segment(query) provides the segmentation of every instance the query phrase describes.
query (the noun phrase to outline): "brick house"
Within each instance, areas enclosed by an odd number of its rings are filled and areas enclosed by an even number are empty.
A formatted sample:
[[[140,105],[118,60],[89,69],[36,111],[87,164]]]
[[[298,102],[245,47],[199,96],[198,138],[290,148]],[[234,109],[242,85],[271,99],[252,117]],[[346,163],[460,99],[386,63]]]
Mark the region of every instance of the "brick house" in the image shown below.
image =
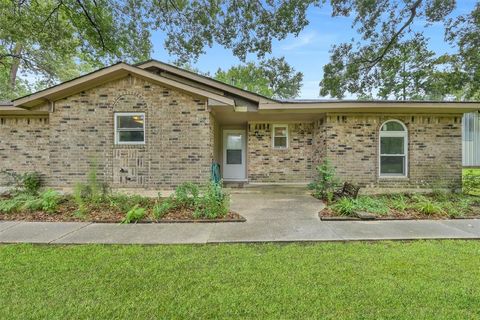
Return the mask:
[[[343,101],[302,100],[284,101],[273,100],[158,61],[149,61],[136,65],[119,63],[7,103],[0,107],[0,170],[37,171],[43,175],[47,186],[69,189],[78,182],[84,182],[93,163],[104,180],[114,188],[168,190],[185,181],[204,182],[209,179],[212,161],[219,162],[224,181],[241,181],[251,183],[308,183],[314,178],[316,165],[328,158],[335,167],[340,178],[359,184],[369,190],[445,187],[459,187],[461,183],[462,157],[462,114],[480,109],[480,103],[458,102]]]

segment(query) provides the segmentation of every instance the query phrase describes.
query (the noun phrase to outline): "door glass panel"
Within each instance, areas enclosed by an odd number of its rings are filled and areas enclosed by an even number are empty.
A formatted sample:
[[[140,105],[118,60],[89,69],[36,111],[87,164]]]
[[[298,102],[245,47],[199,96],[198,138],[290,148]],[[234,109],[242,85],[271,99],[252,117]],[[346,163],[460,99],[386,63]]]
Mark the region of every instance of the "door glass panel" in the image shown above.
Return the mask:
[[[242,164],[242,150],[240,149],[238,150],[230,149],[228,150],[227,151],[227,159],[226,163],[229,164]]]
[[[381,140],[381,154],[404,154],[404,138],[402,137],[382,137]]]
[[[227,149],[242,149],[242,135],[234,134],[229,134],[227,137]]]
[[[404,156],[381,156],[381,174],[403,175],[405,171],[404,170]]]

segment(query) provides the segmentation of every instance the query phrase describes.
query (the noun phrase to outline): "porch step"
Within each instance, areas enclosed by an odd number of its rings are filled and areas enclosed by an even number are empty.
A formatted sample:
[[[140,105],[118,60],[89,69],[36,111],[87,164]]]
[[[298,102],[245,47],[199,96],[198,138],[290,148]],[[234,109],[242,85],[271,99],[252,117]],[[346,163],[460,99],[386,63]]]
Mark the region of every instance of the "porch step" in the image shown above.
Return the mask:
[[[229,193],[254,194],[281,194],[304,195],[308,195],[312,192],[307,188],[307,184],[294,184],[290,185],[284,184],[245,184],[241,187],[232,187],[226,186]]]

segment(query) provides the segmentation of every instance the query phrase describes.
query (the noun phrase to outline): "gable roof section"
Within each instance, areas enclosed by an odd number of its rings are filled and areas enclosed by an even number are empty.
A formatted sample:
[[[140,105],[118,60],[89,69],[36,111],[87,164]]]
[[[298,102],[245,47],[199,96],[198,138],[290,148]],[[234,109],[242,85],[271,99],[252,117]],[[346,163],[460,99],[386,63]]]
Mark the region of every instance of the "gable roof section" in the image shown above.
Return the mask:
[[[209,77],[205,76],[180,68],[173,65],[162,62],[153,59],[134,65],[143,69],[153,68],[157,68],[162,71],[168,73],[211,87],[220,90],[230,93],[255,102],[260,103],[276,102],[278,101],[246,90],[244,90],[239,88],[214,79]]]
[[[100,69],[93,72],[35,93],[16,99],[12,101],[14,107],[23,107],[30,108],[46,101],[54,101],[68,96],[94,87],[110,81],[122,78],[130,74],[159,83],[164,86],[177,89],[186,92],[195,96],[211,99],[227,105],[234,105],[234,101],[227,97],[199,88],[188,85],[187,84],[157,75],[137,67],[121,62],[111,66]]]

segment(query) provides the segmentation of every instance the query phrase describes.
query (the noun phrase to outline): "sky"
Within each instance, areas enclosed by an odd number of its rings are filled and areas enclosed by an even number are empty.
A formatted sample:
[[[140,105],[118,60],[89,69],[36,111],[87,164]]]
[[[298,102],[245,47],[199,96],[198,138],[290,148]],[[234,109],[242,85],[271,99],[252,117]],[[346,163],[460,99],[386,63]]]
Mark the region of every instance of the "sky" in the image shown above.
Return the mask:
[[[272,46],[272,52],[270,56],[279,57],[284,56],[289,64],[304,74],[303,83],[299,98],[304,99],[319,99],[319,84],[323,74],[323,66],[329,62],[329,51],[332,45],[337,43],[348,42],[357,34],[351,27],[352,18],[340,17],[331,18],[331,9],[328,5],[321,8],[310,7],[307,13],[307,17],[310,23],[297,37],[290,36],[281,41],[275,41]],[[203,72],[213,74],[220,68],[225,70],[232,66],[241,64],[240,60],[234,56],[231,51],[215,44],[212,48],[207,48],[206,53],[191,65]],[[449,44],[444,41],[443,33],[444,29],[442,24],[435,24],[425,29],[424,35],[430,39],[429,48],[439,55],[444,53],[453,51]],[[153,49],[152,58],[166,62],[173,62],[175,57],[170,56],[163,46],[164,34],[155,31],[152,35]],[[477,0],[458,0],[455,14],[462,14],[471,11]],[[424,22],[417,21],[414,27],[423,28]],[[256,61],[255,55],[249,55],[248,61]]]

